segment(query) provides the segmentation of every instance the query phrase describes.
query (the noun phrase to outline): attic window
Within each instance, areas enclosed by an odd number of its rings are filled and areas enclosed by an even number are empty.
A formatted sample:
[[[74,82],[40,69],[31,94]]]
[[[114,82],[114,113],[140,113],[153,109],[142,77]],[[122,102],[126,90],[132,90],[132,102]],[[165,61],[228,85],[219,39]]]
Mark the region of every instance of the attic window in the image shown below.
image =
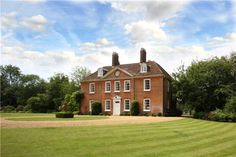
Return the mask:
[[[146,73],[147,71],[147,64],[145,63],[141,63],[140,66],[140,73]]]
[[[103,68],[99,68],[98,71],[98,77],[102,77],[103,75]]]

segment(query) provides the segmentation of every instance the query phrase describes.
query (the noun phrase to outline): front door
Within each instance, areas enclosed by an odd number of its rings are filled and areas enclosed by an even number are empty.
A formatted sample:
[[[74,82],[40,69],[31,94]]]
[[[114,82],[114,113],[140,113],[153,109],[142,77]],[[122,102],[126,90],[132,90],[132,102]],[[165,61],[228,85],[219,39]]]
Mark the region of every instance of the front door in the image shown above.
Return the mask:
[[[113,103],[113,115],[120,115],[120,100],[114,100]]]

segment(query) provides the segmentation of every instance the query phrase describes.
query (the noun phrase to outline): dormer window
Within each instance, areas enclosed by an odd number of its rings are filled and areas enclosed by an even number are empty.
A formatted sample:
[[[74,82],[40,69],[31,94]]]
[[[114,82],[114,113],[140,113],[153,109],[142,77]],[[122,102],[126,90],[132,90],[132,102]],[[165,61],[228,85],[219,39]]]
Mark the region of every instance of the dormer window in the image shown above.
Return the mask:
[[[147,64],[145,63],[140,63],[140,73],[146,73],[147,71]]]
[[[98,71],[98,77],[102,77],[103,75],[103,68],[99,68]]]

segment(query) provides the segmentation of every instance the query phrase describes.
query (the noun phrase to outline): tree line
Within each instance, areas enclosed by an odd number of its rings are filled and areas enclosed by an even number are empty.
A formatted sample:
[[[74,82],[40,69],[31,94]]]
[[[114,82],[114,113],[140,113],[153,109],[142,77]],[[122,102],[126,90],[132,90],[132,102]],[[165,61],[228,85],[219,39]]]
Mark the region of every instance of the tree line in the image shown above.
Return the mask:
[[[55,74],[47,80],[42,79],[37,75],[32,74],[26,75],[22,73],[19,67],[11,65],[4,65],[6,66],[0,65],[1,75],[1,110],[6,112],[16,110],[16,111],[37,112],[51,112],[58,111],[68,99],[68,97],[72,97],[71,102],[70,104],[76,106],[74,102],[78,102],[72,99],[81,95],[80,86],[80,81],[85,77],[90,74],[90,70],[85,67],[75,67],[72,72],[70,76],[68,76],[62,73],[57,73]]]
[[[219,58],[216,57],[205,60],[199,61],[193,61],[191,65],[186,68],[183,66],[180,67],[177,72],[172,75],[173,77],[172,85],[173,87],[173,102],[175,102],[180,109],[186,113],[192,114],[199,118],[203,118],[207,119],[209,115],[212,116],[212,114],[217,113],[221,114],[222,117],[226,117],[228,113],[236,117],[235,115],[236,113],[236,53],[232,52],[230,56],[226,56]]]

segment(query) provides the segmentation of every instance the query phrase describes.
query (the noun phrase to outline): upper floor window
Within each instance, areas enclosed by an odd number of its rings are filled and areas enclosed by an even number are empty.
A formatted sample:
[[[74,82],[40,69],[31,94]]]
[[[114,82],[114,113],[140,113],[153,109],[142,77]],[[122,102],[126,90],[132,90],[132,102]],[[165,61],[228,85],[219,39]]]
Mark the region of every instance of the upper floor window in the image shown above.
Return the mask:
[[[151,89],[151,79],[144,79],[144,91],[150,91]]]
[[[95,93],[95,83],[90,83],[89,86],[89,93]]]
[[[111,109],[111,102],[108,98],[106,101],[105,99],[105,111],[110,111]]]
[[[130,111],[130,99],[124,99],[124,111]]]
[[[111,92],[111,82],[110,81],[106,81],[105,84],[105,92],[107,93]]]
[[[150,111],[151,105],[151,101],[148,97],[147,99],[144,99],[143,104],[143,111]]]
[[[145,63],[140,63],[140,73],[146,73],[147,71],[147,64]]]
[[[130,80],[125,80],[124,83],[124,91],[126,92],[130,91]]]
[[[114,91],[116,92],[120,92],[120,81],[115,81],[114,84]]]
[[[99,68],[98,71],[98,77],[102,77],[103,75],[103,68]]]

